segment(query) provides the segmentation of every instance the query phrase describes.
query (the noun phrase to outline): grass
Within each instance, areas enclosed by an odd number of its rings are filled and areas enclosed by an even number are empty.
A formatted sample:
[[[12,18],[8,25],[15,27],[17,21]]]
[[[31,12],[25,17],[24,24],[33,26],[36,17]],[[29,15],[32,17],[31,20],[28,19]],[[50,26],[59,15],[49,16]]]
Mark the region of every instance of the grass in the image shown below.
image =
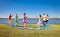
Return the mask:
[[[36,29],[32,30],[22,29],[20,29],[16,27],[9,26],[4,24],[0,24],[0,37],[60,37],[60,25],[54,24],[53,23],[49,29],[39,30],[34,30]],[[35,25],[29,24],[27,27],[27,28],[30,27],[36,28],[37,27],[36,23]],[[22,24],[19,24],[19,26],[22,26]]]

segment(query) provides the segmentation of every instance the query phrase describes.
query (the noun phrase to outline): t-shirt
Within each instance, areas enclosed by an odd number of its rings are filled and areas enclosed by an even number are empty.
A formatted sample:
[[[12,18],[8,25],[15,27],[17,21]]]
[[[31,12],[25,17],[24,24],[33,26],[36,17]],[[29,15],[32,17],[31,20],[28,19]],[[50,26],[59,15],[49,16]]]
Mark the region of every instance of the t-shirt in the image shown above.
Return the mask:
[[[18,20],[18,16],[15,16],[15,20]]]
[[[43,19],[44,20],[46,20],[46,16],[44,14]]]

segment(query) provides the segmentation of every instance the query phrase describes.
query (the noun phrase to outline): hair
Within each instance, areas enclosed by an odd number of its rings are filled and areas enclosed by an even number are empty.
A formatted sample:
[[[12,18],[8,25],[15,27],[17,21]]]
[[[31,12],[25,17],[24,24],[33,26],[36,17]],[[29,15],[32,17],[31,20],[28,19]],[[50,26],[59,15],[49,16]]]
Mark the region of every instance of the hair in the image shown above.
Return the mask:
[[[41,15],[38,16],[43,17]]]
[[[48,17],[48,14],[47,15]]]
[[[11,17],[11,12],[10,15]]]
[[[42,14],[45,15],[45,13]]]
[[[17,16],[17,13],[16,14]]]
[[[24,17],[26,14],[27,13],[24,13]]]

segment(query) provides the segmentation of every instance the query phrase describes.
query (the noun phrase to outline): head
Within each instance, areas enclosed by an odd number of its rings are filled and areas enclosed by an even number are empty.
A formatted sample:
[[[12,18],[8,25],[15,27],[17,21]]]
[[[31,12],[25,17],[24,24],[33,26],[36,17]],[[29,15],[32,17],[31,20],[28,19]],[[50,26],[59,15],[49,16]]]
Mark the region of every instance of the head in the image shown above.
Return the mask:
[[[41,15],[38,16],[43,17]]]
[[[24,13],[24,17],[26,14],[27,13]]]
[[[17,12],[16,15],[17,17]]]
[[[45,15],[45,13],[42,14]]]
[[[11,17],[11,12],[10,15]]]
[[[47,15],[48,17],[48,14]]]

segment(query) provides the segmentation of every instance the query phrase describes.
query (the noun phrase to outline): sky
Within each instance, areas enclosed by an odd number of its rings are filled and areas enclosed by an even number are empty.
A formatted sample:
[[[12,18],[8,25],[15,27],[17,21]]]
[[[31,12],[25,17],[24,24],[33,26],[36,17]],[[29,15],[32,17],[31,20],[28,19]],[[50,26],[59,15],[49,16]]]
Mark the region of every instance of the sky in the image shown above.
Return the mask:
[[[18,13],[19,18],[23,18],[23,13],[27,13],[25,14],[29,17],[27,18],[36,18],[39,14],[43,15],[43,13],[48,14],[50,18],[60,18],[60,0],[0,0],[0,18],[8,18],[9,14],[11,13],[13,16],[14,14],[13,18],[17,12],[17,15]]]

